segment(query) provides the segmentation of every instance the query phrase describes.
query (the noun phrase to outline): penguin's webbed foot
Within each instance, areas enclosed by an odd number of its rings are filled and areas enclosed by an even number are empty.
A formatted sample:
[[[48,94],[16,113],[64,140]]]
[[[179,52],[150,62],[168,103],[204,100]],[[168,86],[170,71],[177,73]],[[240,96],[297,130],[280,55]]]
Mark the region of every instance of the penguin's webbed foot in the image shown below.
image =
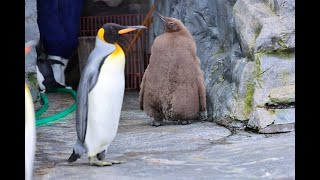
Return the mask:
[[[165,125],[164,124],[164,123],[161,119],[161,121],[158,120],[154,120],[151,122],[151,126],[155,126],[156,127]]]
[[[95,166],[101,166],[99,167],[106,166],[112,166],[112,162],[102,161],[92,161],[91,160],[90,165]]]
[[[99,167],[104,166],[112,166],[112,163],[107,161],[97,160],[95,161],[93,157],[89,157],[89,164],[93,166],[101,166]]]
[[[118,161],[114,160],[106,161],[98,160],[94,161],[92,157],[91,159],[89,156],[89,164],[93,166],[100,166],[98,167],[107,166],[112,166],[114,164],[120,164],[126,162],[124,161]]]

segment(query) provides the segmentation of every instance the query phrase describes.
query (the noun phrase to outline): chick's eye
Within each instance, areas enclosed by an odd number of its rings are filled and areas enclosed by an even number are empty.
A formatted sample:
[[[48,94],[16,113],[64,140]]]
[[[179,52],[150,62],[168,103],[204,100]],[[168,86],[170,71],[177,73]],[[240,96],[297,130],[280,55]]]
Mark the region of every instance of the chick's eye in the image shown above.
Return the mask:
[[[170,25],[176,25],[172,22],[169,22]]]

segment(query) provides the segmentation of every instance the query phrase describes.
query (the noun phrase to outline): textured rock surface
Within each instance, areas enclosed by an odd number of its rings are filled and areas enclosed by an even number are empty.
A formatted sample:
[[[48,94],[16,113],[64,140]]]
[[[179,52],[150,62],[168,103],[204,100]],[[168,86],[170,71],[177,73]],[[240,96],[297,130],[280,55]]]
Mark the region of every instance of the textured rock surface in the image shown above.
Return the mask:
[[[123,0],[91,0],[94,2],[100,1],[106,3],[108,6],[112,7],[116,7],[121,3],[122,3]]]
[[[274,109],[256,108],[253,113],[247,125],[252,128],[255,129],[259,130],[259,132],[267,133],[284,132],[290,131],[294,130],[295,126],[294,127],[295,119],[295,110],[294,108],[282,109]]]
[[[269,98],[271,102],[268,102],[268,104],[277,103],[294,103],[295,101],[295,85],[289,85],[287,86],[283,86],[276,88],[271,89],[270,91]]]
[[[287,96],[291,96],[290,98],[291,100],[295,99],[294,97],[294,93],[292,93],[292,89],[295,85],[295,56],[291,55],[288,57],[283,57],[277,54],[262,54],[256,56],[256,60],[259,64],[259,77],[256,78],[257,84],[256,82],[254,97],[254,105],[262,107],[267,103],[272,103],[278,100],[283,100],[287,98]],[[275,95],[275,92],[279,93],[280,89],[283,93]],[[288,90],[288,86],[292,88]],[[271,94],[274,98],[271,98]],[[283,102],[288,104],[289,102]]]
[[[40,101],[37,78],[36,77],[36,63],[37,55],[35,47],[33,47],[30,52],[26,57],[25,62],[25,80],[27,83],[30,89],[35,105],[35,109],[37,109],[40,105],[39,101]],[[39,31],[37,23],[37,11],[36,0],[25,0],[25,42],[27,42],[31,40],[39,41]]]
[[[285,50],[294,50],[295,46],[295,13],[294,9],[295,3],[294,1],[284,1],[280,2],[276,0],[273,1],[273,5],[264,1],[256,0],[238,0],[234,7],[234,15],[236,30],[239,35],[240,40],[242,49],[244,54],[249,57],[253,58],[254,53],[260,50],[264,51]],[[286,8],[282,8],[283,4],[290,4],[291,11],[285,11]]]
[[[83,2],[85,3],[82,16],[93,16],[97,15],[98,16],[109,15],[130,14],[140,13],[144,13],[146,14],[149,10],[152,3],[152,0],[147,0],[149,1],[143,0],[93,0],[87,0]]]
[[[216,120],[230,117],[237,120],[248,120],[256,108],[265,108],[266,103],[276,106],[280,103],[285,106],[287,104],[294,105],[295,65],[294,51],[295,47],[295,2],[292,0],[268,0],[264,1],[258,0],[205,0],[201,1],[155,0],[156,10],[163,15],[174,17],[180,19],[191,32],[197,44],[197,53],[201,61],[202,68],[205,73],[205,78],[207,90],[207,99],[208,113],[212,120]],[[153,29],[152,27],[153,35],[150,40],[163,32],[162,22],[158,18],[154,18]]]
[[[295,123],[295,109],[293,108],[289,108],[287,109],[275,109],[274,111],[275,117],[274,124],[288,124]]]
[[[289,124],[272,124],[266,127],[267,128],[259,129],[259,131],[257,132],[262,133],[266,133],[264,134],[271,133],[275,133],[290,132],[295,130],[295,123],[291,123]]]
[[[254,63],[246,60],[248,59],[243,58],[233,61],[229,66],[231,70],[227,73],[216,72],[212,71],[212,76],[220,74],[217,79],[215,79],[216,83],[210,82],[213,84],[210,88],[210,84],[207,84],[208,91],[208,105],[211,106],[211,114],[214,119],[218,119],[222,117],[229,116],[235,119],[240,120],[247,120],[250,116],[252,104],[251,100],[253,95],[253,88],[254,72],[256,71],[256,67]]]
[[[248,127],[250,127],[256,129],[261,129],[266,127],[274,122],[273,112],[267,110],[263,108],[256,108],[253,113],[248,123]]]
[[[35,159],[34,180],[41,180],[72,179],[87,180],[119,179],[121,180],[140,179],[146,180],[195,179],[287,179],[295,179],[295,132],[281,134],[267,135],[241,131],[233,134],[227,129],[210,122],[196,123],[184,126],[174,125],[169,125],[161,127],[154,127],[150,126],[151,119],[138,107],[138,92],[126,92],[123,105],[118,133],[108,150],[106,159],[127,161],[122,164],[106,167],[88,166],[88,159],[84,156],[72,164],[65,162],[72,152],[76,137],[74,113],[70,114],[54,124],[37,128],[37,145]],[[49,93],[48,97],[51,104],[46,115],[58,112],[72,104],[73,100],[70,95],[58,93],[53,94]]]
[[[239,36],[243,53],[257,64],[258,68],[254,82],[254,87],[253,106],[254,112],[248,123],[249,126],[259,130],[259,132],[269,133],[291,131],[296,127],[294,126],[295,118],[294,109],[281,109],[284,108],[294,108],[295,98],[295,18],[295,2],[291,0],[277,0],[264,2],[256,0],[238,0],[234,8],[236,30]],[[267,108],[271,106],[276,109],[271,111],[263,108]],[[282,124],[278,124],[279,120]]]

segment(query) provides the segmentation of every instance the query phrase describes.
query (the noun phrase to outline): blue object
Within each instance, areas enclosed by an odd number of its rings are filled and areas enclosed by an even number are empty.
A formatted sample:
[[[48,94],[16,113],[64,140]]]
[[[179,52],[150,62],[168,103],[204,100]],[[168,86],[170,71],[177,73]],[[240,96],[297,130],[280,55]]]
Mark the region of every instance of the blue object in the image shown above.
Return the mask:
[[[72,53],[78,45],[78,39],[80,28],[80,19],[82,11],[83,5],[83,0],[37,0],[38,25],[40,33],[40,39],[47,54],[51,55],[60,56],[65,59],[69,59]]]

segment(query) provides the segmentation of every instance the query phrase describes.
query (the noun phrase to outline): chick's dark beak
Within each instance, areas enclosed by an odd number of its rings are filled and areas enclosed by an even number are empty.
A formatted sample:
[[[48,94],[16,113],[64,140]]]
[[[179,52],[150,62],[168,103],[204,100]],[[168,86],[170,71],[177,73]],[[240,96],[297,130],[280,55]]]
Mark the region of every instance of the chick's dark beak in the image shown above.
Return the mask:
[[[164,23],[168,23],[164,17],[160,14],[157,12],[153,12],[156,14],[157,14]]]
[[[126,27],[118,31],[118,35],[119,33],[120,35],[128,33],[139,29],[145,29],[148,27],[142,26],[124,26]]]

